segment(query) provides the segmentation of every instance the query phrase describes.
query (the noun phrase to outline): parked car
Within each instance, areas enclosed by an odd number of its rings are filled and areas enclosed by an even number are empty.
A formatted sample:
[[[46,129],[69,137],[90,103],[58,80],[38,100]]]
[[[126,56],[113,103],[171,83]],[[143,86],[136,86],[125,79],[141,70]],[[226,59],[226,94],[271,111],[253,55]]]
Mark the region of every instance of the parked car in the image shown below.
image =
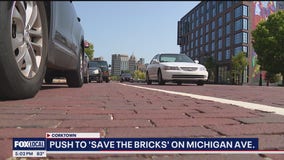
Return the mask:
[[[103,75],[102,74],[103,78],[103,82],[104,80],[107,84],[110,80],[110,76],[108,66],[109,68],[107,61],[99,60],[95,60],[93,61],[97,62],[101,70]]]
[[[129,82],[133,82],[133,78],[131,74],[129,73],[122,73],[120,76],[120,82],[124,82],[125,81]]]
[[[102,83],[103,81],[103,73],[100,67],[100,66],[99,62],[95,61],[89,61],[89,82],[94,81],[99,82],[97,83]]]
[[[59,76],[66,76],[68,87],[81,87],[83,83],[84,36],[84,32],[80,23],[80,18],[78,18],[73,5],[71,1],[1,1],[0,4],[0,53],[0,99],[21,99],[34,97],[40,88],[43,81],[43,76],[48,81],[52,80],[52,77]]]
[[[84,83],[88,83],[89,81],[89,58],[87,54],[85,52],[84,54],[83,69],[83,75]]]
[[[199,64],[198,63],[197,65],[198,61],[194,62],[191,58],[184,54],[177,54],[165,53],[163,54],[158,54],[154,56],[150,63],[147,67],[146,72],[146,80],[147,84],[152,84],[152,81],[157,81],[160,85],[164,85],[165,83],[169,81],[177,83],[179,85],[186,82],[195,83],[198,85],[203,85],[205,81],[207,81],[208,77],[208,73],[206,69],[203,65]]]

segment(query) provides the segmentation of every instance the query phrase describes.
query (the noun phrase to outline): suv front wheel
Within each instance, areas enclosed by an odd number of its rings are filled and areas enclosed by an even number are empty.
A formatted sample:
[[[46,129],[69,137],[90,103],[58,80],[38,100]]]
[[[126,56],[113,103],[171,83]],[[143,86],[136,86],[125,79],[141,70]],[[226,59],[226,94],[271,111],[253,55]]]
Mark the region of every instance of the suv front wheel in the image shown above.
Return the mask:
[[[48,25],[46,17],[45,7],[43,1],[0,1],[0,12],[1,10],[0,19],[0,67],[0,99],[21,99],[33,97],[40,89],[46,69],[48,34]]]

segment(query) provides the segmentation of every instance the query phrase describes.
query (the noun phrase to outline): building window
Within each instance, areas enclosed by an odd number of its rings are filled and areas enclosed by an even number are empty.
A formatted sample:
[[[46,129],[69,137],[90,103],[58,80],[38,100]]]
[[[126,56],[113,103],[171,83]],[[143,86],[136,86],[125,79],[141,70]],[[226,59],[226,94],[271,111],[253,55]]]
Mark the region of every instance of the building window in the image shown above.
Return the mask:
[[[227,8],[230,8],[232,5],[232,1],[226,1],[227,3]]]
[[[221,39],[219,40],[218,41],[218,49],[222,49],[222,39]]]
[[[203,43],[203,39],[204,38],[200,37],[200,45],[204,44]]]
[[[244,5],[243,6],[243,14],[244,16],[248,16],[248,6]]]
[[[243,49],[242,46],[238,46],[240,47],[236,47],[234,50],[234,54],[235,56],[239,54],[242,50]]]
[[[210,7],[210,3],[208,2],[206,2],[206,7],[207,11],[208,11]]]
[[[201,26],[200,30],[200,34],[202,37],[203,33],[203,28]]]
[[[223,2],[221,1],[219,2],[218,13],[224,12],[223,11]]]
[[[215,6],[212,10],[212,16],[215,17],[216,15],[216,10]]]
[[[195,38],[197,38],[199,33],[197,29],[195,33]]]
[[[211,46],[211,50],[214,51],[215,51],[215,43],[216,42],[212,41]]]
[[[215,31],[212,31],[211,34],[211,40],[215,40]]]
[[[219,28],[218,31],[218,38],[221,38],[222,36],[223,31],[222,28]]]
[[[226,47],[229,47],[230,45],[230,37],[226,37]]]
[[[205,47],[205,51],[207,54],[209,50],[208,45],[207,43]]]
[[[201,24],[205,23],[204,22],[204,16],[201,16]]]
[[[237,18],[241,16],[248,16],[248,6],[244,5],[242,5],[236,8],[235,9],[235,18]]]
[[[235,21],[235,31],[237,31],[242,29],[242,19]]]
[[[207,33],[205,36],[205,42],[208,43],[209,39],[209,37]]]
[[[203,5],[199,8],[201,8],[201,14],[205,13],[204,12],[204,6]]]
[[[248,30],[248,19],[243,19],[243,29]]]
[[[228,23],[231,19],[231,15],[229,11],[227,14],[226,12],[226,23]]]
[[[240,19],[236,21],[235,22],[235,31],[242,30],[247,30],[248,28],[248,20],[246,19]]]
[[[234,44],[237,44],[242,43],[242,32],[240,33],[235,34],[234,40]]]
[[[220,52],[222,51],[218,52],[218,61],[222,61],[222,52]]]
[[[209,12],[206,12],[206,21],[210,20],[209,19]]]
[[[215,28],[215,21],[212,21],[211,25],[211,29],[214,30]]]
[[[218,18],[218,26],[219,28],[222,24],[222,16]]]
[[[209,25],[207,23],[206,28],[206,33],[208,33],[209,29]]]
[[[226,25],[226,35],[230,34],[231,30],[230,24]]]
[[[248,53],[248,47],[247,46],[243,46],[243,52]],[[248,56],[247,54],[246,56]]]
[[[243,43],[246,43],[247,45],[248,41],[248,33],[247,32],[243,32]]]
[[[228,50],[230,49],[226,50],[226,55],[225,56],[226,60],[230,59],[231,53],[230,55],[230,50]]]
[[[211,39],[212,41],[215,40],[215,31],[212,31],[211,34]]]

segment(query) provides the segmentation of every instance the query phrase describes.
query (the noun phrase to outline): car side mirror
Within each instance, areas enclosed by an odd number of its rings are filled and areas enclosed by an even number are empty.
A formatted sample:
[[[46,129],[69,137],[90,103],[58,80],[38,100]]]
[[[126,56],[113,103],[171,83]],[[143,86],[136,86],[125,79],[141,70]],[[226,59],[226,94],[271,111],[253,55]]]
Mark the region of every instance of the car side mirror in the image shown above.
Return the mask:
[[[198,60],[194,60],[194,61],[197,65],[199,62]]]
[[[159,64],[159,61],[157,59],[153,59],[153,64]]]
[[[84,43],[84,48],[89,48],[89,44],[86,40]]]

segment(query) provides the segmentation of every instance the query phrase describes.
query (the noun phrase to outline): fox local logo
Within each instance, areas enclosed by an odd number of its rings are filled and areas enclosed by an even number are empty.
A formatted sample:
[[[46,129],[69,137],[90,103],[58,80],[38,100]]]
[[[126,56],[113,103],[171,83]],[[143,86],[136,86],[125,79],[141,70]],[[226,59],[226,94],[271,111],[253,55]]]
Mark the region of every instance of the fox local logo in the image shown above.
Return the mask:
[[[15,141],[14,142],[14,147],[17,148],[44,148],[45,146],[45,141],[27,141],[21,140],[17,140]]]

